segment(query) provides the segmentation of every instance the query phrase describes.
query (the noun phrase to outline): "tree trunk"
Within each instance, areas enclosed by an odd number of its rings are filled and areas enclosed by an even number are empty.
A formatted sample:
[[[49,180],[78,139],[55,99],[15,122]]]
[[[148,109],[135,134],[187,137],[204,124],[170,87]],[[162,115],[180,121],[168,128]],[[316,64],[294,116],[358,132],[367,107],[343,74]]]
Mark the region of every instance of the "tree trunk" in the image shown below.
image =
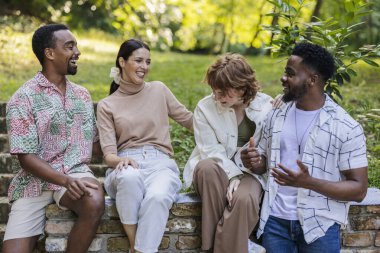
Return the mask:
[[[317,21],[316,17],[317,19],[320,15],[320,12],[322,4],[323,4],[323,0],[317,0],[317,1],[312,14],[310,20],[310,22],[313,22]]]
[[[310,18],[310,22],[316,22],[317,20],[317,18],[319,18],[321,6],[322,6],[323,0],[317,0],[317,1],[312,14]],[[311,32],[312,30],[309,26],[306,31],[306,35],[308,40],[311,40]]]
[[[278,16],[273,16],[273,18],[271,24],[272,27],[278,25],[278,18],[279,20]],[[273,33],[271,34],[270,45],[272,45],[273,37],[274,39],[274,35]],[[273,12],[276,12],[276,8],[274,6]],[[270,55],[270,50],[268,50],[267,55]]]
[[[263,0],[261,5],[259,9],[258,13],[260,13],[258,23],[252,28],[252,32],[254,32],[254,33],[250,42],[250,46],[245,50],[245,54],[249,54],[248,53],[253,47],[252,45],[253,43],[257,38],[260,32],[260,30],[259,28],[261,24],[264,13],[263,15],[263,9],[265,5],[266,1],[267,0]]]
[[[230,5],[230,11],[229,9],[230,15],[230,20],[231,32],[226,41],[227,45],[223,48],[227,48],[227,51],[230,52],[231,50],[231,43],[232,37],[234,34],[234,9],[235,5],[234,0],[231,0]]]
[[[220,41],[219,45],[216,45],[215,48],[217,48],[215,51],[216,54],[221,54],[223,51],[223,47],[224,49],[225,42],[227,38],[226,38],[227,36],[225,32],[224,24],[220,23],[221,28],[222,38],[221,43]]]

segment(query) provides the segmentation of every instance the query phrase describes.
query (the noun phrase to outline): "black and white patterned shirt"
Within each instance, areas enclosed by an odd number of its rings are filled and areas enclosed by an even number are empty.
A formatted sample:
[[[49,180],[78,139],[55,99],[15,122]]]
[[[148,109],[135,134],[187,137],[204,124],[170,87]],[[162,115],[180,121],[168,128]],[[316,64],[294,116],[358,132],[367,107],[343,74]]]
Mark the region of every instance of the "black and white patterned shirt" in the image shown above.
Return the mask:
[[[318,118],[308,137],[302,157],[302,161],[308,168],[309,172],[312,177],[332,181],[340,181],[344,180],[341,171],[364,167],[368,166],[366,155],[366,147],[365,138],[362,127],[342,108],[338,105],[326,94],[326,100]],[[297,203],[297,211],[298,217],[303,229],[306,242],[310,243],[325,235],[328,228],[336,222],[342,225],[346,225],[349,206],[349,202],[335,200],[308,189],[298,188]],[[280,163],[280,140],[282,128],[289,111],[294,102],[291,102],[280,108],[272,110],[268,115],[266,124],[263,130],[263,137],[258,146],[260,152],[267,157],[268,171],[268,179],[261,211],[260,226],[258,230],[258,238],[262,234],[277,193],[278,185],[270,174],[270,168],[276,167],[276,164]]]

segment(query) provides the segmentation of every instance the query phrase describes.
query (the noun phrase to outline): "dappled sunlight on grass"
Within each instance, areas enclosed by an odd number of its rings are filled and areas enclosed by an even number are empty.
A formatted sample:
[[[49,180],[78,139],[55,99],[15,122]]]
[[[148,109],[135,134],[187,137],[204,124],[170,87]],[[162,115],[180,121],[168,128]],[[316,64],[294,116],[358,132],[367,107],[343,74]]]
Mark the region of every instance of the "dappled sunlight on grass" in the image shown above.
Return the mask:
[[[171,52],[161,52],[151,51],[152,62],[150,73],[146,80],[159,80],[167,84],[180,101],[192,109],[200,98],[211,92],[210,88],[202,82],[208,66],[216,60],[218,56],[212,55],[200,55]],[[77,75],[68,78],[74,82],[84,86],[90,91],[96,102],[107,95],[110,83],[109,72],[114,63],[119,46],[122,41],[120,38],[113,38],[100,32],[93,32],[76,34],[78,41],[78,46],[82,53],[78,62],[79,66]],[[1,73],[0,78],[0,100],[7,100],[10,96],[20,85],[33,76],[41,68],[31,49],[31,39],[32,33],[23,34],[9,31],[6,33],[2,30],[0,41],[4,44],[1,49],[2,55],[0,62]],[[286,63],[286,58],[274,59],[263,56],[247,56],[248,61],[256,71],[257,77],[262,87],[262,91],[274,96],[282,91],[280,79]],[[370,92],[372,84],[367,87],[368,82],[376,83],[380,76],[380,72],[374,70],[361,62],[354,68],[358,70],[358,77],[354,78],[351,84],[343,87],[344,95],[348,97],[353,90],[356,95],[361,90],[375,97],[376,93]]]
[[[181,102],[192,111],[200,99],[212,91],[203,81],[207,68],[219,57],[214,55],[200,55],[171,52],[161,52],[151,51],[152,60],[151,69],[146,81],[157,80],[164,82]],[[94,101],[99,101],[108,95],[110,84],[112,80],[109,76],[110,68],[114,66],[117,52],[121,42],[120,38],[115,38],[96,32],[77,34],[78,46],[81,51],[81,55],[78,64],[78,73],[74,76],[67,77],[72,81],[87,88],[91,94]],[[40,68],[40,66],[31,49],[31,34],[12,33],[11,31],[0,31],[0,100],[6,101],[26,81],[33,77]],[[355,66],[358,76],[352,79],[352,83],[343,85],[342,92],[344,99],[341,104],[355,117],[359,114],[367,111],[372,108],[380,108],[379,84],[380,76],[380,70],[361,62]],[[263,91],[273,97],[282,92],[280,79],[283,74],[287,59],[274,59],[263,56],[247,56],[248,61],[255,70]],[[191,134],[184,131],[181,127],[176,125],[171,132],[173,139],[179,139],[178,143],[174,142],[173,147],[178,155],[177,161],[184,163],[191,151],[193,140]],[[379,161],[377,157],[369,155],[371,168],[369,173],[373,179],[379,177]],[[367,140],[369,149],[378,145],[378,139],[372,137]],[[380,64],[380,59],[375,60]],[[370,181],[375,183],[379,181]]]
[[[39,64],[37,59],[34,58],[34,55],[31,49],[31,40],[32,34],[14,33],[8,29],[4,29],[0,31],[0,53],[1,57],[0,62],[0,72],[10,76],[15,76],[21,74],[20,71],[23,71],[24,67],[28,68],[36,64]]]
[[[116,55],[117,51],[118,51],[119,47],[123,40],[122,39],[94,29],[90,29],[89,31],[83,32],[78,32],[80,33],[74,32],[77,39],[80,50],[84,49],[98,53],[108,53]]]
[[[78,47],[81,52],[80,60],[91,61],[92,63],[101,62],[110,62],[114,63],[117,53],[119,49],[119,45],[113,42],[107,41],[91,38],[78,38]]]
[[[284,67],[285,69],[286,62],[283,58],[281,59],[274,59],[269,57],[261,56],[248,56],[248,61],[252,67],[256,72],[256,77],[259,82],[261,86],[261,91],[270,95],[273,97],[282,92],[282,86],[280,81],[279,81],[283,73]]]
[[[355,83],[362,82],[367,83],[373,82],[378,83],[380,79],[380,72],[378,68],[374,68],[370,67],[366,62],[360,61],[353,67],[356,71],[358,75],[358,76],[353,78],[351,83]],[[372,59],[380,65],[380,58],[376,58],[378,59]],[[373,71],[376,70],[378,71]]]
[[[92,38],[84,38],[78,37],[78,43],[79,47],[85,48],[89,50],[90,51],[92,51],[100,53],[107,53],[116,54],[119,49],[120,44],[113,42],[100,40]]]
[[[110,62],[114,62],[114,58],[109,56],[111,55],[109,54],[102,53],[102,54],[96,52],[82,51],[81,53],[80,60],[85,60],[91,62],[105,62],[103,61]]]
[[[146,80],[158,80],[163,82],[169,87],[182,103],[193,109],[200,98],[211,92],[210,88],[202,81],[209,65],[213,63],[218,56],[212,55],[203,55],[187,54],[172,52],[159,52],[151,51],[152,63],[150,73]],[[81,55],[78,64],[79,66],[77,75],[68,77],[70,80],[87,88],[91,93],[94,100],[97,101],[105,97],[108,93],[109,86],[112,80],[109,77],[109,72],[114,63],[119,46],[120,38],[111,39],[101,33],[90,33],[76,34]],[[31,39],[32,33],[25,34],[17,33],[13,33],[7,45],[9,49],[4,51],[5,57],[0,60],[0,68],[3,74],[0,78],[1,83],[0,92],[0,100],[7,100],[16,89],[24,82],[32,77],[40,68],[39,64],[34,55],[31,49]],[[267,57],[248,57],[248,61],[255,67],[257,66],[257,78],[262,83],[263,91],[268,93],[273,96],[279,92],[281,88],[277,86],[282,70],[283,66],[280,66],[280,70],[275,73],[273,71],[279,69],[272,67],[276,61]],[[17,58],[22,59],[18,62]],[[10,47],[11,44],[16,47]]]

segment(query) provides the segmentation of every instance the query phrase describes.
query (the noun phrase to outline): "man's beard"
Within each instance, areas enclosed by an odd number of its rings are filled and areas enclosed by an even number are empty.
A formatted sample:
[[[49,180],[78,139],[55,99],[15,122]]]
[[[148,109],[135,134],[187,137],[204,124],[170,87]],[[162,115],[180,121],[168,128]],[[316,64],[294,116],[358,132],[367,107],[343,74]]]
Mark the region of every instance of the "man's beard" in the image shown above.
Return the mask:
[[[288,92],[283,95],[282,99],[285,103],[288,102],[293,101],[297,101],[303,98],[307,91],[307,87],[306,84],[303,84],[301,87],[293,88],[292,89],[288,88]]]
[[[75,67],[70,65],[70,64],[69,62],[67,69],[67,74],[70,75],[74,75],[77,73],[77,69],[76,65]]]
[[[68,75],[75,75],[77,72],[77,68],[68,68],[68,72],[67,70]]]

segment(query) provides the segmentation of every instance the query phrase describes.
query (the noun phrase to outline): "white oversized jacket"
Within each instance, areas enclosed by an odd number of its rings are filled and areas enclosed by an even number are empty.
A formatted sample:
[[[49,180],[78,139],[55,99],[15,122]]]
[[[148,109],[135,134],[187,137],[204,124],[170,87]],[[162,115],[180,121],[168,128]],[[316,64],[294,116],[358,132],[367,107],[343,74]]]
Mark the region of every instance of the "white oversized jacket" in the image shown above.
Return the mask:
[[[231,159],[237,151],[238,131],[238,127],[234,109],[223,107],[220,103],[215,100],[213,95],[208,95],[200,101],[195,109],[193,123],[196,146],[185,166],[183,174],[184,184],[184,188],[188,188],[192,183],[194,169],[199,161],[208,158],[216,158],[219,166],[224,169],[229,179],[235,176],[243,174],[244,171],[253,175],[259,180],[263,187],[266,186],[262,176],[254,174],[242,166],[238,167]],[[245,109],[247,117],[256,124],[256,129],[254,135],[255,146],[259,143],[262,135],[262,128],[268,112],[272,109],[272,98],[264,93],[258,92],[254,100],[250,102],[249,106]]]

